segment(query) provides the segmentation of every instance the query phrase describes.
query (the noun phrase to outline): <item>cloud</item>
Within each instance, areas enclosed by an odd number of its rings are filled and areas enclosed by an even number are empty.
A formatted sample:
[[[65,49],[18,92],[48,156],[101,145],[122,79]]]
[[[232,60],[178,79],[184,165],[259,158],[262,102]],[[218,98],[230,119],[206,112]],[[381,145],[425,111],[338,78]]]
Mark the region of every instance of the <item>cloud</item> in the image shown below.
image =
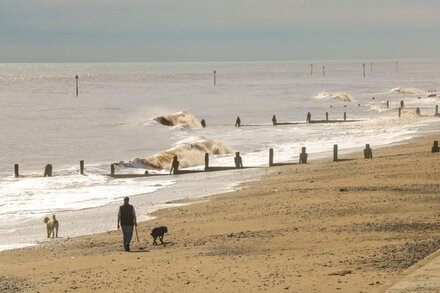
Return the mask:
[[[215,56],[223,54],[214,48],[228,48],[244,47],[248,50],[269,50],[280,52],[285,51],[276,49],[278,44],[283,44],[289,49],[296,48],[290,56],[305,56],[311,52],[306,48],[320,43],[339,50],[341,42],[347,45],[339,53],[342,57],[351,51],[360,49],[356,42],[376,41],[376,47],[381,48],[385,54],[388,50],[385,45],[393,47],[397,53],[405,47],[399,38],[411,38],[411,42],[428,42],[432,45],[438,45],[438,41],[425,38],[440,38],[436,28],[440,27],[440,1],[430,0],[413,1],[409,0],[289,0],[226,0],[216,1],[204,0],[168,1],[136,0],[84,0],[70,1],[48,0],[0,0],[0,35],[5,48],[9,48],[3,58],[12,59],[14,54],[12,47],[22,44],[35,48],[35,59],[44,56],[44,45],[48,48],[92,47],[99,51],[98,47],[116,48],[115,52],[130,51],[132,55],[157,56],[152,52],[171,51],[165,46],[173,46],[183,56],[188,57],[186,50],[193,51],[195,56],[211,57],[199,48],[210,48],[210,52],[215,51]],[[21,50],[16,50],[16,57],[22,56]],[[265,52],[255,52],[255,56],[262,56]],[[422,50],[415,50],[414,55],[422,54]],[[144,53],[135,51],[141,46]],[[163,54],[168,57],[171,53]]]

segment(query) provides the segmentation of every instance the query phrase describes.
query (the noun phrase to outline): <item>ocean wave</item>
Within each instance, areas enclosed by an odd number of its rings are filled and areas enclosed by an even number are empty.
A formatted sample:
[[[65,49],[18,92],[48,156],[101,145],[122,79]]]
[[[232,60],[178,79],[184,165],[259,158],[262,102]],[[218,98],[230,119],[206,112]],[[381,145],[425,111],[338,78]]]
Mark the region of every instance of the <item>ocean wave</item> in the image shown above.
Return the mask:
[[[186,111],[182,111],[167,115],[162,115],[154,117],[151,119],[165,126],[174,126],[186,128],[202,128],[202,125],[199,119],[194,116]]]
[[[382,113],[380,112],[385,112],[390,110],[386,105],[386,101],[379,103],[369,103],[365,105],[368,107],[368,111]]]
[[[428,94],[424,91],[416,88],[406,88],[399,87],[391,89],[391,93],[398,93],[407,94],[420,95],[424,95]]]
[[[321,100],[324,99],[330,99],[339,100],[345,102],[350,102],[354,101],[354,97],[349,94],[344,92],[331,93],[325,92],[323,92],[313,97],[313,99]]]
[[[196,166],[204,164],[204,159],[205,153],[213,155],[231,154],[232,150],[227,146],[221,142],[210,139],[203,136],[194,136],[177,142],[174,147],[145,159],[141,158],[136,158],[127,163],[122,162],[117,165],[126,167],[143,168],[160,170],[164,169],[169,171],[174,156],[178,157],[180,163],[179,167],[184,168]]]

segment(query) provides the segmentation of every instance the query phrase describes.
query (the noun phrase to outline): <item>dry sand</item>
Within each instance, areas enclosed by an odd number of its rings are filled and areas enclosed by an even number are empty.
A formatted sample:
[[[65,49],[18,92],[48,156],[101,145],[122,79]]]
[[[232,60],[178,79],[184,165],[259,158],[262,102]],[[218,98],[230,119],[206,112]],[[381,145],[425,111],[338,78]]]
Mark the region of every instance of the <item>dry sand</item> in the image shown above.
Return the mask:
[[[156,219],[142,223],[138,228],[141,241],[132,245],[133,253],[122,252],[121,233],[116,231],[90,236],[50,241],[39,246],[0,253],[0,292],[182,292],[365,292],[385,290],[401,272],[440,248],[440,154],[430,154],[433,137],[409,141],[408,145],[396,146],[375,150],[373,145],[374,160],[364,160],[359,153],[345,156],[345,160],[334,163],[329,159],[313,162],[307,165],[293,165],[266,169],[267,176],[258,182],[246,183],[237,191],[219,195],[189,205],[155,212]],[[149,232],[156,225],[167,225],[170,233],[165,236],[166,245],[153,247]],[[116,218],[107,220],[116,222]]]

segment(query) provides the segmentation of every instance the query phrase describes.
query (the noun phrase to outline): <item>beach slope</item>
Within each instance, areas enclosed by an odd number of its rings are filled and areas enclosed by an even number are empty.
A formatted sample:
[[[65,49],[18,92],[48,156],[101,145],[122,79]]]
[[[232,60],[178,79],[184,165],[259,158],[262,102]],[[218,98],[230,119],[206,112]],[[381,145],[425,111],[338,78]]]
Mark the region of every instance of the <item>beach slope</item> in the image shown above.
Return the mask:
[[[440,154],[431,154],[432,137],[411,140],[408,144],[373,150],[374,160],[364,160],[360,153],[343,156],[341,161],[333,162],[329,159],[313,162],[307,165],[293,165],[266,169],[267,175],[261,181],[243,184],[237,191],[211,197],[192,204],[155,212],[156,219],[142,223],[138,228],[141,242],[133,242],[133,253],[122,252],[121,232],[115,231],[96,235],[50,241],[38,246],[0,253],[0,291],[11,292],[219,292],[369,292],[373,290],[386,290],[400,273],[440,248]],[[149,231],[156,225],[167,225],[170,233],[165,236],[166,246],[153,246]]]

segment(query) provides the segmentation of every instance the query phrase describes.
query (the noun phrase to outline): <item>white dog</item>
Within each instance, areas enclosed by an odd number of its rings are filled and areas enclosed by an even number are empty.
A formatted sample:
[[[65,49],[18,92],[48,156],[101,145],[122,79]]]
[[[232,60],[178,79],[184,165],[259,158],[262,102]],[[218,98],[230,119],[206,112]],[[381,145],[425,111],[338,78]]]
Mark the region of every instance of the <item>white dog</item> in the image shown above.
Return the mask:
[[[48,218],[50,217],[45,217],[44,220],[45,225],[46,223],[47,231],[47,238],[50,238],[52,234],[52,238],[57,237],[58,239],[58,233],[59,223],[55,215],[52,215],[52,219]]]

